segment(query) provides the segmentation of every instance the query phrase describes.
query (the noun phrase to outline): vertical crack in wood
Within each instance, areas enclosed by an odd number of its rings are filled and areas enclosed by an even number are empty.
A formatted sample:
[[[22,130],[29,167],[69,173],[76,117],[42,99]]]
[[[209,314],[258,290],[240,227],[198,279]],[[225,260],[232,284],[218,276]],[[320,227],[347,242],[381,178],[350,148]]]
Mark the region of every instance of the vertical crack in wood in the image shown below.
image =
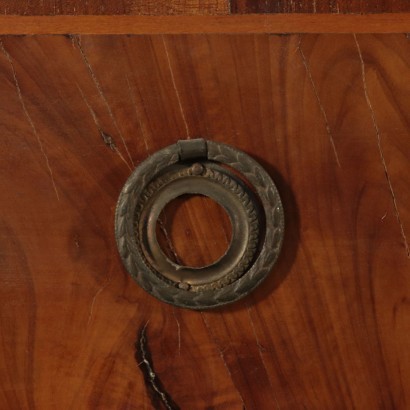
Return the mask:
[[[107,98],[106,98],[101,85],[95,74],[83,48],[79,36],[70,36],[74,43],[77,47],[80,52],[83,61],[99,94],[104,103],[115,128],[119,135],[121,139],[127,154],[133,167],[135,167],[135,164],[133,160],[127,145],[114,115],[108,102]]]
[[[58,201],[60,200],[59,194],[54,178],[53,172],[50,165],[49,159],[45,150],[41,139],[38,133],[34,123],[28,111],[22,95],[21,89],[19,83],[14,65],[12,59],[10,55],[5,48],[3,43],[0,38],[0,48],[2,52],[8,61],[11,67],[14,81],[17,92],[18,98],[23,110],[25,116],[32,130],[33,135],[36,137],[41,153],[44,158],[45,162],[52,184],[54,190]]]
[[[119,156],[121,160],[125,163],[129,170],[133,170],[129,164],[125,159],[122,154],[118,149],[116,143],[110,135],[103,131],[96,114],[85,96],[80,86],[76,82],[76,85],[91,115],[100,135],[103,140],[104,144],[108,147]]]
[[[233,378],[229,367],[225,359],[224,355],[224,351],[216,341],[214,338],[213,334],[205,318],[203,312],[200,312],[202,319],[208,334],[211,340],[217,349],[220,357],[226,370],[239,397],[242,403],[243,407],[244,410],[246,410],[246,407],[244,399]]]
[[[261,345],[258,337],[256,331],[254,323],[251,314],[251,308],[249,305],[247,310],[252,329],[253,334],[255,339],[261,361],[265,369],[265,371],[267,375],[268,382],[271,389],[272,396],[274,397],[275,403],[277,409],[280,410],[280,406],[277,398],[274,392],[274,388],[271,382],[263,355],[263,353],[266,349]]]
[[[322,103],[315,83],[307,60],[305,55],[301,47],[302,39],[302,35],[300,35],[298,47],[299,52],[301,56],[303,64],[305,68],[306,72],[311,84],[318,104],[323,118],[325,123],[326,130],[335,156],[338,167],[340,168],[341,166],[338,154],[330,126],[327,115]]]
[[[180,357],[181,355],[181,327],[177,316],[175,311],[175,307],[173,307],[173,315],[177,325],[178,335],[178,353]]]
[[[162,233],[163,233],[167,247],[172,256],[174,260],[174,262],[178,263],[179,265],[183,265],[183,264],[177,253],[175,248],[169,235],[165,226],[165,222],[161,216],[159,216],[157,220],[159,226]]]
[[[151,354],[148,347],[148,342],[146,332],[148,321],[143,328],[139,332],[137,340],[135,344],[135,357],[138,367],[142,371],[148,391],[149,391],[151,400],[153,407],[157,409],[159,408],[158,404],[160,403],[168,410],[180,410],[179,406],[175,403],[170,395],[165,389],[158,376],[155,372]]]
[[[378,149],[385,175],[389,188],[393,202],[396,218],[398,222],[403,240],[407,257],[410,258],[410,249],[405,232],[404,225],[402,221],[398,207],[396,196],[393,187],[392,182],[388,170],[387,164],[384,155],[381,139],[381,133],[376,119],[376,115],[369,96],[366,76],[365,65],[360,45],[357,38],[357,34],[353,34],[354,39],[357,49],[360,61],[361,67],[361,71],[363,87],[365,97],[371,116],[376,136]]]
[[[172,67],[169,54],[167,45],[164,37],[163,35],[161,36],[163,43],[165,52],[169,69],[173,86],[177,99],[183,122],[185,126],[186,133],[187,139],[190,139],[190,133],[183,108],[179,92],[177,88],[173,70]]]
[[[91,322],[93,314],[94,308],[95,303],[97,298],[102,291],[109,285],[112,279],[110,275],[106,280],[104,284],[99,288],[93,297],[90,307],[89,315],[88,317],[87,326],[89,326]]]

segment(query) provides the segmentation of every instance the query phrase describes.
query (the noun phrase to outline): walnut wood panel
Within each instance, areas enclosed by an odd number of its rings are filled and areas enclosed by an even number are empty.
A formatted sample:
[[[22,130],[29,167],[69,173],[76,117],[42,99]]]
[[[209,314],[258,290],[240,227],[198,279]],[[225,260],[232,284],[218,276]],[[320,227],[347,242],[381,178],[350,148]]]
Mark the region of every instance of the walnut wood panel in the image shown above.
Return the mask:
[[[141,352],[134,357],[136,347],[150,354],[155,372],[170,400],[183,409],[346,409],[406,409],[410,404],[410,262],[407,236],[410,228],[409,140],[410,56],[406,35],[240,35],[193,35],[189,36],[38,36],[2,37],[0,47],[0,216],[0,408],[101,408],[136,409],[165,408],[153,388]],[[284,202],[287,228],[283,252],[273,273],[261,287],[244,300],[218,311],[193,312],[164,305],[141,290],[126,274],[117,254],[113,231],[114,211],[117,197],[132,168],[156,150],[180,139],[199,136],[235,145],[260,161],[274,178]],[[213,252],[225,248],[228,229],[215,208],[186,204],[168,215],[173,225],[184,218],[184,229],[176,229],[169,242],[200,263]],[[214,243],[201,241],[201,233],[210,230],[219,231]]]
[[[116,0],[91,0],[87,1],[75,0],[66,1],[58,0],[0,0],[0,14],[7,15],[127,15],[143,14],[145,15],[194,14],[258,13],[386,13],[410,11],[410,3],[405,0],[320,0],[307,1],[287,0],[272,1],[260,0],[174,0],[170,1],[162,0],[126,0],[122,1]]]
[[[209,16],[201,15],[191,16],[183,15],[163,16],[159,18],[155,16],[10,16],[0,16],[0,35],[65,34],[122,34],[126,35],[141,34],[264,34],[315,33],[389,33],[410,33],[410,13],[386,13],[384,14],[351,15],[329,14],[275,14],[229,15]]]
[[[314,0],[310,1],[288,0],[271,1],[259,0],[231,0],[231,12],[234,13],[338,13],[385,13],[410,11],[410,2],[403,0]]]
[[[134,0],[91,0],[87,1],[79,0],[72,0],[68,1],[58,0],[0,0],[0,14],[7,15],[34,15],[38,16],[45,15],[135,15],[141,14],[145,15],[202,14],[225,14],[229,12],[229,4],[228,0]]]

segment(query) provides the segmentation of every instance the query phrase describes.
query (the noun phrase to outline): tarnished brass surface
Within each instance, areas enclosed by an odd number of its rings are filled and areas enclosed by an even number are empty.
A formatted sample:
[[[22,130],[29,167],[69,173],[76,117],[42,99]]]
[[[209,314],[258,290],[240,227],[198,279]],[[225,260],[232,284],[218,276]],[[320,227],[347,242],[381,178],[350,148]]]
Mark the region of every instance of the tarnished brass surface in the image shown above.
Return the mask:
[[[116,213],[116,237],[120,254],[129,273],[147,291],[161,300],[178,306],[196,309],[210,308],[232,302],[246,295],[260,283],[270,271],[279,254],[284,232],[284,215],[279,195],[273,182],[263,168],[246,154],[229,146],[201,139],[180,141],[154,154],[136,168],[126,183],[119,197]],[[171,260],[163,253],[156,237],[156,224],[161,211],[170,201],[184,194],[206,195],[221,205],[229,215],[232,227],[232,238],[228,249],[222,257],[211,265],[198,268],[182,266]]]

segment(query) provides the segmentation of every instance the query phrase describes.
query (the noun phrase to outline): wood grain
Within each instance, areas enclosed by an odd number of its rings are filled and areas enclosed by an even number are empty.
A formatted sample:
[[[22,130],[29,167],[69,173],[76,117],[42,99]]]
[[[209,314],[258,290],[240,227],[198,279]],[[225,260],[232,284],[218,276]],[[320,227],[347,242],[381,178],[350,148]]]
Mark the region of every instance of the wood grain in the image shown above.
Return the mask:
[[[404,35],[257,35],[105,36],[2,36],[0,50],[0,187],[3,194],[0,203],[0,408],[78,408],[149,409],[161,403],[143,377],[144,363],[134,360],[135,342],[140,345],[143,326],[154,370],[171,399],[182,409],[347,409],[407,409],[410,402],[410,261],[408,251],[410,223],[409,200],[410,66],[409,39]],[[285,207],[287,229],[282,256],[268,280],[248,298],[220,311],[193,312],[164,305],[145,293],[128,277],[117,254],[113,230],[114,207],[119,193],[132,168],[154,151],[178,140],[199,136],[231,144],[260,160],[277,183]],[[226,233],[214,208],[180,209],[178,219],[185,219],[184,226],[172,239],[183,250],[189,242],[190,256],[199,262],[209,254],[209,244],[200,240],[202,228]],[[222,250],[226,244],[221,233],[214,248]]]
[[[0,34],[34,35],[39,34],[157,34],[254,34],[275,33],[279,34],[300,33],[410,33],[410,13],[398,13],[396,14],[354,15],[309,14],[269,15],[265,14],[217,16],[77,16],[36,17],[32,16],[0,16]]]
[[[147,0],[127,0],[123,1],[91,0],[86,1],[76,0],[65,1],[57,0],[0,0],[0,14],[5,15],[53,16],[60,15],[170,15],[178,14],[189,15],[201,14],[258,13],[383,13],[410,12],[410,3],[405,0],[317,0],[309,1],[283,0],[274,1],[258,0]]]
[[[161,213],[157,225],[157,237],[163,250],[170,259],[177,263],[189,266],[201,267],[210,265],[222,257],[228,249],[232,235],[232,227],[229,217],[224,208],[208,197],[197,195],[185,195],[175,199],[168,204]],[[206,251],[203,247],[200,253],[192,252],[192,246],[197,243],[206,244]],[[213,216],[211,224],[202,223],[198,225],[191,226],[191,221],[206,221],[210,215]],[[185,218],[188,213],[190,218]],[[181,238],[186,238],[182,242]]]
[[[337,13],[385,13],[406,12],[410,11],[410,2],[403,0],[362,0],[358,1],[346,0],[318,0],[308,1],[286,0],[273,1],[257,0],[231,0],[231,12],[234,13]]]
[[[51,16],[62,15],[165,15],[182,14],[186,15],[205,14],[225,14],[229,12],[229,4],[228,0],[126,0],[122,1],[116,0],[90,0],[86,1],[80,0],[72,0],[68,1],[56,0],[0,0],[0,14],[5,15]]]

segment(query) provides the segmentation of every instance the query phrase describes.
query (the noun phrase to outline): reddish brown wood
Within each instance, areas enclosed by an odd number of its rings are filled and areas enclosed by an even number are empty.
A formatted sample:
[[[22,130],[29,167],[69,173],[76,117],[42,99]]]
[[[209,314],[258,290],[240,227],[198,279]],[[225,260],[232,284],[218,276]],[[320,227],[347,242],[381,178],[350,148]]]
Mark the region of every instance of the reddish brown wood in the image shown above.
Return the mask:
[[[223,207],[219,205],[211,199],[203,196],[195,196],[185,195],[170,202],[165,208],[161,214],[157,226],[157,235],[163,250],[171,260],[184,265],[199,267],[210,265],[224,255],[230,243],[232,233],[232,229],[228,214],[224,211]],[[201,243],[207,246],[198,254],[196,251],[192,252],[192,248],[196,243]],[[202,223],[191,226],[191,221],[208,221],[209,215],[213,216],[210,223]],[[185,217],[189,214],[189,218]],[[183,242],[180,238],[184,238]]]
[[[159,18],[154,16],[66,16],[44,17],[14,16],[0,16],[0,34],[68,34],[72,33],[81,34],[222,34],[307,33],[410,33],[410,13],[392,14],[358,15],[291,14],[287,15],[282,14],[272,15],[261,14],[247,15],[213,16],[163,16]]]
[[[259,0],[231,0],[231,12],[234,13],[338,13],[385,13],[406,12],[410,11],[410,3],[405,0],[314,0],[310,1],[288,0],[271,1]]]
[[[136,335],[145,325],[155,371],[170,396],[183,409],[361,408],[407,409],[410,402],[409,318],[410,268],[407,237],[410,227],[409,136],[410,54],[406,35],[346,35],[301,35],[81,36],[2,36],[0,53],[0,187],[3,194],[0,201],[0,408],[112,408],[153,409],[151,393],[134,358]],[[258,159],[275,179],[284,202],[287,227],[283,252],[273,274],[253,295],[230,307],[210,312],[193,312],[164,305],[141,290],[126,274],[117,254],[112,226],[116,199],[132,168],[156,150],[180,139],[198,136],[232,144]],[[219,216],[212,208],[183,208],[179,215],[191,233],[179,230],[172,241],[183,250],[189,242],[192,258],[208,257],[210,244],[201,240],[201,231],[210,228],[219,233],[215,251],[226,246]]]
[[[0,15],[31,15],[35,16],[76,15],[163,15],[182,14],[186,15],[199,14],[257,13],[381,13],[410,12],[409,2],[405,0],[320,0],[307,1],[287,0],[270,1],[262,0],[173,0],[126,0],[122,1],[92,0],[85,1],[77,0],[64,1],[58,0],[0,0]]]
[[[51,16],[60,15],[159,15],[186,14],[186,15],[199,14],[225,14],[229,12],[229,4],[228,0],[125,0],[121,1],[117,0],[72,0],[68,1],[64,0],[0,0],[0,14],[5,15]]]

